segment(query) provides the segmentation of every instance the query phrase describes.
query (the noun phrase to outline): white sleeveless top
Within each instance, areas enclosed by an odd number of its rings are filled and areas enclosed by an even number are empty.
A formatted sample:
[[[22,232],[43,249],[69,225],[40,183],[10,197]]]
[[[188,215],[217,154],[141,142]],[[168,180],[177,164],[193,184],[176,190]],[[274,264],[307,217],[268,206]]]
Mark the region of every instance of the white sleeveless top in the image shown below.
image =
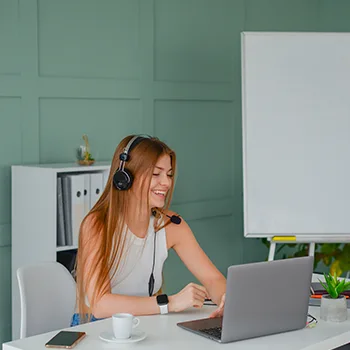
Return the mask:
[[[147,234],[144,239],[136,236],[129,230],[127,231],[124,250],[124,258],[121,259],[117,272],[111,281],[111,288],[112,294],[118,294],[136,296],[149,296],[148,287],[149,279],[151,274],[153,262],[154,236],[156,234],[156,241],[155,262],[153,275],[155,280],[153,294],[159,291],[162,285],[162,274],[163,266],[168,254],[165,228],[163,228],[156,233],[154,231],[154,217],[151,216]]]

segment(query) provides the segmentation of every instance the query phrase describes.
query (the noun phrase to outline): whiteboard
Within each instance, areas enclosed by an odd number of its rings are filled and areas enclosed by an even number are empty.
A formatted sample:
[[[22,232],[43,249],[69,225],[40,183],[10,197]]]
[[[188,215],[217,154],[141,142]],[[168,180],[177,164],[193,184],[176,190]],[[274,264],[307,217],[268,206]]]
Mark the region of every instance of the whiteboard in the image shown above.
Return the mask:
[[[315,238],[319,240],[350,240],[350,33],[243,32],[241,37],[242,51],[242,110],[243,158],[244,235],[247,237],[266,237],[290,235]]]

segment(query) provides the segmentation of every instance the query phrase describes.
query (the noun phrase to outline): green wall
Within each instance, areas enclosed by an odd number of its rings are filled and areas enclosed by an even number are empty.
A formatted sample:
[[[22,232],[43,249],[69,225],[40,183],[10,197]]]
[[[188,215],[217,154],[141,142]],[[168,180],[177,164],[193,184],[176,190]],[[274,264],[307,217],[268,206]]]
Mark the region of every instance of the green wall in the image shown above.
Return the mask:
[[[74,161],[75,149],[81,142],[82,133],[88,133],[94,156],[100,160],[109,160],[119,140],[128,133],[148,133],[156,135],[171,145],[178,152],[180,175],[177,182],[173,208],[187,219],[201,245],[223,273],[230,264],[265,259],[266,251],[259,241],[242,239],[242,210],[240,68],[240,34],[241,30],[318,31],[349,31],[350,1],[344,0],[82,0],[0,0],[0,273],[0,343],[11,338],[11,313],[10,266],[11,260],[10,165],[17,164],[63,162]],[[171,294],[193,279],[175,255],[170,253],[165,272],[165,288]]]

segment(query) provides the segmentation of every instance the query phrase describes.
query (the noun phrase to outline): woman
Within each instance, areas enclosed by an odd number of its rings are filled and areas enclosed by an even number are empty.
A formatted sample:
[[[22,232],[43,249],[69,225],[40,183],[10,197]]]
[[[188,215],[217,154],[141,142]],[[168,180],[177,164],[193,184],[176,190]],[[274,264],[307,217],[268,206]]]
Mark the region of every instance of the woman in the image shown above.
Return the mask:
[[[82,223],[80,230],[77,264],[77,297],[78,313],[73,315],[72,325],[107,317],[115,313],[125,312],[137,315],[147,315],[161,313],[182,311],[190,307],[202,307],[205,298],[209,297],[220,307],[210,316],[214,317],[222,315],[226,285],[226,279],[215,267],[200,247],[191,230],[184,220],[168,209],[173,194],[176,165],[176,155],[167,145],[153,137],[132,135],[123,139],[116,149],[112,162],[109,177],[105,189],[100,198]],[[181,259],[203,286],[191,283],[179,292],[169,297],[161,292],[163,264],[171,248],[175,250]]]

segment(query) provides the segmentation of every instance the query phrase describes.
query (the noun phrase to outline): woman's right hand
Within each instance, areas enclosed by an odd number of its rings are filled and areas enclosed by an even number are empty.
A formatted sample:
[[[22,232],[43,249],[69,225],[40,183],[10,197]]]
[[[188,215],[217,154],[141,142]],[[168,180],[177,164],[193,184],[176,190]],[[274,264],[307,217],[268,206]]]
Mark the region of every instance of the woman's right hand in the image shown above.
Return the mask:
[[[169,297],[169,303],[168,307],[170,312],[178,312],[182,311],[191,307],[201,308],[205,300],[208,296],[207,290],[204,287],[194,283],[190,283],[183,289],[178,293]]]

